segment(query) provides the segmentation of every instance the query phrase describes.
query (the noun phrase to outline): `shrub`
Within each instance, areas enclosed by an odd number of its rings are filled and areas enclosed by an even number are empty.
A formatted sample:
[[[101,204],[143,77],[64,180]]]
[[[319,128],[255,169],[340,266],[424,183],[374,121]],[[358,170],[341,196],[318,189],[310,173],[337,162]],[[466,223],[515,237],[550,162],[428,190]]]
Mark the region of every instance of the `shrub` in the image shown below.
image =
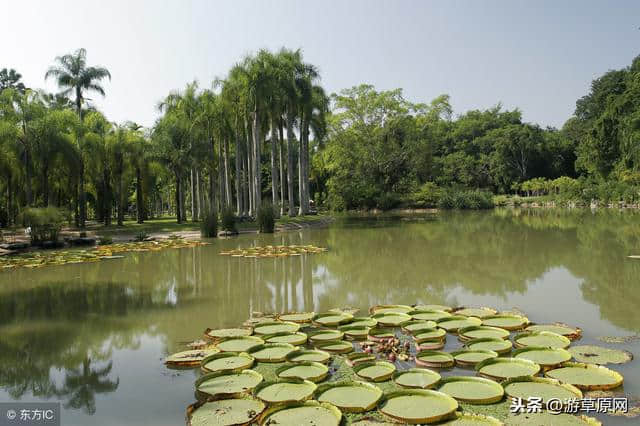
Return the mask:
[[[135,237],[135,241],[140,242],[145,241],[148,237],[149,239],[149,234],[145,231],[140,231]]]
[[[6,209],[2,208],[0,208],[0,228],[5,228],[8,226],[9,222],[9,215]]]
[[[32,243],[40,243],[46,241],[50,241],[57,242],[58,240],[60,231],[65,220],[65,213],[59,209],[52,207],[44,208],[26,208],[22,214],[22,222],[25,227],[30,227],[31,231],[30,235]]]
[[[200,232],[202,237],[207,238],[213,238],[217,237],[218,220],[217,213],[212,210],[204,212],[203,218],[200,224]]]
[[[237,233],[237,229],[236,225],[237,219],[234,212],[231,208],[227,207],[222,210],[221,215],[221,230],[231,233]]]
[[[392,209],[400,204],[400,199],[396,194],[390,193],[383,193],[376,198],[375,203],[376,207],[382,210],[388,210]]]
[[[275,220],[276,214],[273,206],[267,202],[262,204],[257,213],[257,221],[260,233],[273,233],[275,229]]]
[[[448,190],[443,193],[439,200],[438,207],[442,209],[489,209],[494,207],[494,203],[492,194],[486,191],[474,190]]]
[[[431,182],[427,182],[421,186],[418,190],[411,195],[410,200],[412,206],[422,208],[431,208],[439,206],[440,199],[442,196],[442,189],[438,187],[435,183]]]
[[[107,236],[103,236],[98,239],[98,245],[108,245],[113,243],[113,239],[111,237]]]

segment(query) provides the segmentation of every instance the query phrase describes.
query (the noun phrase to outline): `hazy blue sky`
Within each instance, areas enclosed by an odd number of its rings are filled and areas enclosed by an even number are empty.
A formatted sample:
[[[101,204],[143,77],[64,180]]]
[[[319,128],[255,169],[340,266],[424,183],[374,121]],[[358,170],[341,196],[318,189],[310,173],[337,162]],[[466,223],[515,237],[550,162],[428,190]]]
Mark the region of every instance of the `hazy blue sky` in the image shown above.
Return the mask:
[[[402,87],[408,100],[425,102],[443,93],[449,93],[456,114],[475,108],[487,108],[501,101],[506,108],[520,107],[527,121],[559,126],[573,113],[576,99],[585,94],[592,79],[609,69],[626,67],[640,51],[640,1],[514,1],[374,1],[280,1],[276,0],[248,1],[124,1],[2,0],[0,34],[0,66],[17,68],[28,86],[55,89],[53,83],[44,84],[43,75],[55,57],[85,46],[90,63],[109,67],[113,78],[106,86],[107,98],[95,100],[112,121],[132,120],[151,126],[156,116],[155,105],[170,89],[178,89],[194,78],[207,87],[215,76],[223,77],[230,66],[245,54],[261,48],[302,48],[306,60],[320,67],[323,85],[329,93],[367,81],[382,90]]]

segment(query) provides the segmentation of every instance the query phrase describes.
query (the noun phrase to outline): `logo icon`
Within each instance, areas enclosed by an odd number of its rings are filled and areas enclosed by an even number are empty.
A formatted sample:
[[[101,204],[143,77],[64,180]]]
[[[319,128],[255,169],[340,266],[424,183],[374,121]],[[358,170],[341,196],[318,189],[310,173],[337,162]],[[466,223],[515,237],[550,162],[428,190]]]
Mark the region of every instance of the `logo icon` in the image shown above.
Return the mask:
[[[11,409],[10,409],[6,412],[6,416],[9,420],[13,420],[17,417],[17,413],[15,410]]]

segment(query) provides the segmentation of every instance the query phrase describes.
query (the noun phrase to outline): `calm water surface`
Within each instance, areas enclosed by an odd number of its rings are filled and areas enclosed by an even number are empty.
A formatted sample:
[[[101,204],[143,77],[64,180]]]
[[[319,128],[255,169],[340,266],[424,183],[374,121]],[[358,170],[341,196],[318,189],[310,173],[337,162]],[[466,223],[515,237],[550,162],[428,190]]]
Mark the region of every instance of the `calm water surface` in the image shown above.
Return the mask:
[[[640,343],[609,345],[596,341],[597,336],[626,336],[640,333],[640,261],[625,256],[640,253],[640,215],[630,212],[496,211],[479,213],[452,213],[412,218],[343,219],[326,228],[267,235],[244,235],[202,247],[129,254],[123,259],[84,264],[0,272],[0,401],[63,401],[63,425],[184,425],[184,408],[193,401],[193,384],[198,372],[167,370],[161,360],[168,354],[182,349],[185,342],[200,338],[205,328],[236,326],[256,312],[321,310],[348,305],[362,308],[381,303],[431,303],[492,306],[498,309],[519,308],[536,322],[561,321],[584,328],[582,342],[627,349],[640,356]],[[330,248],[328,253],[281,259],[242,259],[217,255],[220,250],[266,244],[312,244]],[[625,376],[624,394],[640,396],[640,360],[614,368]],[[638,424],[631,420],[614,417],[601,417],[605,424]]]

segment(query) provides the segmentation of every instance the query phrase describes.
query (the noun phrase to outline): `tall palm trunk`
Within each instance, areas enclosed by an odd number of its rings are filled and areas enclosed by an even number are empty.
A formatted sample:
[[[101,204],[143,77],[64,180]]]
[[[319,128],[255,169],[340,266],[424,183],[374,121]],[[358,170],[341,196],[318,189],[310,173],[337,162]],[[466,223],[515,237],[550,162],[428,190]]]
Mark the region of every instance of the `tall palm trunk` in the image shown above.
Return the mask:
[[[125,203],[123,191],[123,185],[122,172],[120,169],[118,176],[118,191],[117,214],[117,222],[118,226],[123,226],[124,216],[124,203]]]
[[[176,169],[175,174],[175,187],[176,185],[175,195],[176,215],[177,223],[182,223],[181,200],[181,181],[179,172]]]
[[[271,172],[272,186],[272,200],[273,206],[276,210],[279,216],[280,210],[279,206],[280,202],[279,195],[279,180],[277,160],[277,149],[279,145],[277,118],[274,113],[271,122]]]
[[[236,130],[235,168],[235,181],[236,203],[236,215],[239,216],[243,213],[243,195],[241,192],[241,144],[240,131]]]
[[[294,118],[293,111],[289,110],[287,113],[287,169],[288,191],[288,213],[290,217],[295,216],[294,203],[294,179],[293,174],[294,170],[293,145],[295,141],[295,136],[293,128]]]
[[[261,135],[261,119],[256,100],[256,106],[254,111],[253,124],[254,154],[254,206],[256,215],[260,208],[262,195],[261,186],[261,146],[262,142]]]
[[[144,222],[145,214],[145,210],[142,183],[142,175],[140,165],[136,165],[136,200],[137,222],[140,224]]]
[[[304,150],[303,146],[304,140],[304,125],[305,115],[301,113],[300,130],[300,137],[298,149],[298,188],[299,204],[298,215],[303,215],[306,213],[304,207]]]
[[[303,195],[301,202],[301,206],[302,214],[307,214],[309,210],[310,191],[309,184],[309,136],[310,132],[309,128],[310,126],[309,115],[305,113],[305,118],[303,122],[301,138],[302,143],[300,155],[302,159],[302,183],[301,185],[303,189],[302,193]]]
[[[255,212],[255,202],[254,179],[255,170],[253,166],[254,162],[254,141],[253,132],[251,126],[246,122],[247,134],[247,153],[246,157],[247,161],[247,185],[248,207],[248,215],[253,217]]]
[[[197,222],[197,210],[198,208],[197,203],[195,183],[194,168],[192,167],[190,171],[190,184],[191,206],[191,218],[192,222]]]
[[[285,191],[285,178],[284,174],[283,151],[283,145],[284,141],[283,130],[283,123],[281,117],[278,117],[278,127],[279,135],[278,148],[279,166],[280,188],[280,216],[284,215]]]
[[[225,204],[225,208],[229,208],[232,204],[232,195],[230,179],[229,166],[229,136],[225,136],[223,149],[224,179]]]
[[[78,226],[81,228],[85,228],[87,216],[86,213],[86,199],[84,161],[82,154],[81,139],[80,133],[77,133],[77,141],[79,153],[79,187],[78,191],[79,201],[79,215]],[[76,94],[76,98],[75,100],[78,118],[81,126],[82,124],[82,115],[81,111],[82,99],[81,90],[79,86],[75,87]]]
[[[48,161],[44,161],[42,168],[42,175],[43,197],[43,203],[46,208],[49,204],[49,176],[48,178],[49,170],[49,165]]]

